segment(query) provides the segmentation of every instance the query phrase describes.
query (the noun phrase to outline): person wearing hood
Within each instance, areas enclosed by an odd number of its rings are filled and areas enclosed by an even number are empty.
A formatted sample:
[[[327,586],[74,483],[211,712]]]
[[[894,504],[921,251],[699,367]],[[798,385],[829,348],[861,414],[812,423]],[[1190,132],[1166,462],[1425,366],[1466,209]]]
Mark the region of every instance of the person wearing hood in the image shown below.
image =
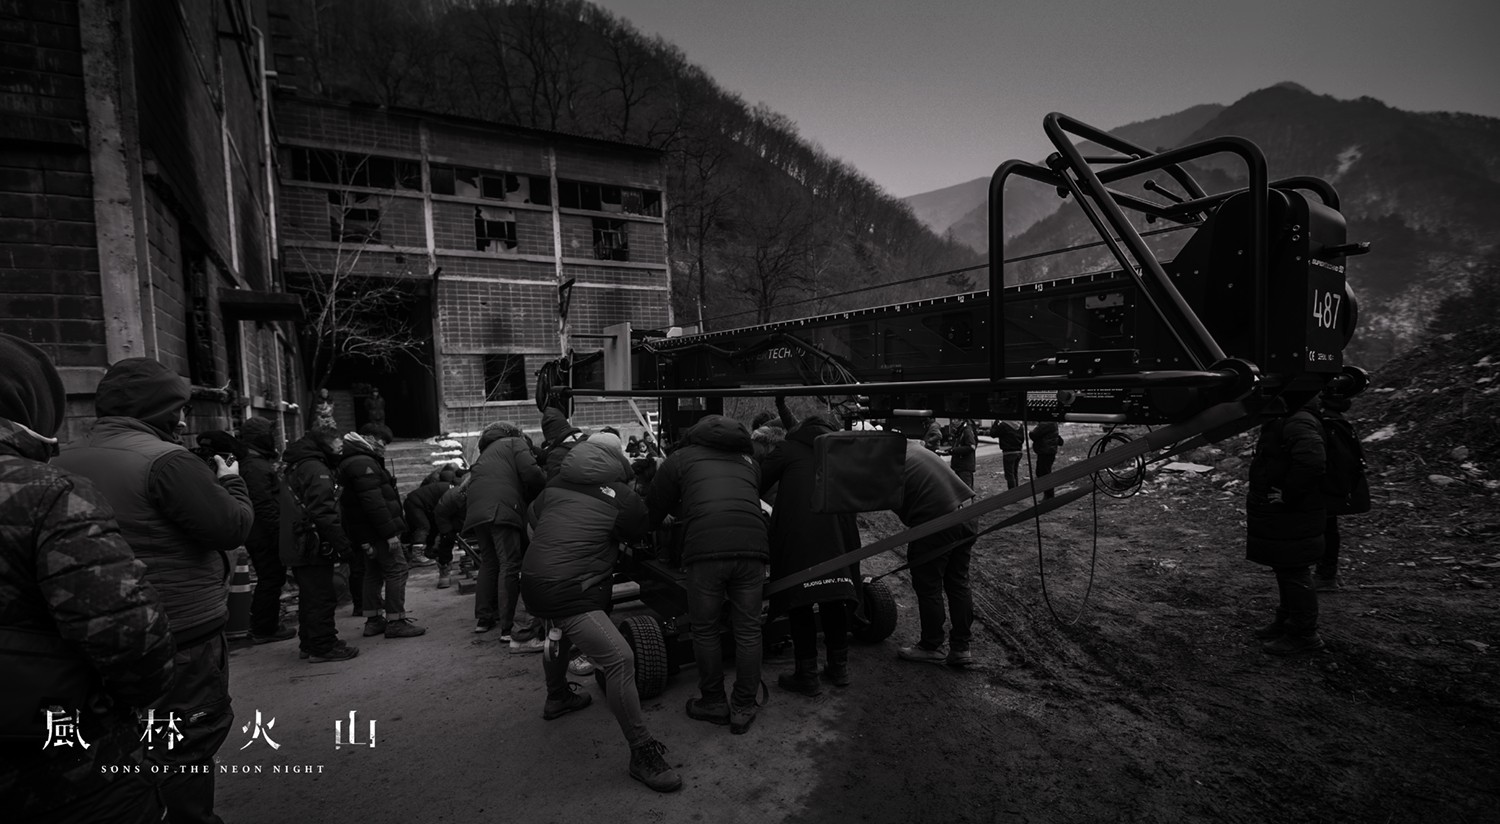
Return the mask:
[[[975,487],[974,479],[976,467],[977,437],[974,420],[964,419],[954,425],[953,444],[950,450],[950,466],[954,471],[971,489]]]
[[[176,433],[184,426],[190,398],[189,381],[150,358],[128,358],[109,366],[94,395],[98,418],[82,445],[63,452],[56,462],[61,468],[89,478],[111,504],[123,537],[146,567],[146,577],[160,597],[176,646],[174,683],[166,696],[152,708],[158,718],[176,717],[181,739],[170,749],[159,743],[147,750],[147,761],[164,772],[160,788],[171,821],[214,821],[215,755],[234,723],[227,674],[228,653],[224,635],[231,565],[227,554],[243,544],[253,525],[254,512],[246,485],[235,465],[214,454],[212,467],[181,444]]]
[[[555,407],[549,407],[543,412],[542,423],[543,442],[541,448],[543,456],[543,471],[548,482],[556,477],[570,449],[585,438],[582,431],[572,425],[563,411]]]
[[[1272,568],[1277,585],[1279,601],[1272,623],[1253,632],[1267,653],[1289,655],[1319,651],[1325,645],[1318,633],[1319,608],[1312,571],[1325,552],[1326,503],[1321,488],[1326,470],[1326,454],[1323,427],[1316,414],[1316,396],[1298,408],[1262,423],[1248,473],[1246,509],[1247,559]]]
[[[815,512],[813,508],[816,465],[814,446],[817,436],[838,431],[841,426],[831,416],[813,413],[792,429],[778,446],[761,459],[760,487],[764,491],[779,483],[780,491],[770,524],[770,571],[773,580],[827,561],[861,546],[855,515]],[[812,697],[821,693],[818,665],[817,638],[820,615],[828,664],[821,677],[840,687],[850,684],[847,665],[849,642],[847,619],[850,604],[858,604],[860,577],[857,563],[771,597],[773,612],[787,611],[794,650],[795,672],[777,677],[781,688]]]
[[[746,733],[757,715],[760,678],[762,637],[760,622],[766,566],[769,559],[767,523],[760,501],[760,470],[752,457],[753,447],[749,431],[739,421],[720,415],[707,415],[686,431],[679,447],[659,466],[646,497],[653,527],[660,525],[669,514],[685,525],[682,561],[687,573],[688,606],[701,696],[687,702],[687,714],[694,719],[731,727],[732,734]],[[720,627],[725,610],[734,636],[736,669],[733,693],[726,701]]]
[[[973,663],[971,648],[973,608],[969,571],[971,555],[978,531],[975,521],[967,521],[908,544],[911,583],[918,602],[920,637],[916,644],[898,649],[899,659],[964,667]],[[975,495],[943,459],[917,442],[908,440],[903,471],[901,504],[892,510],[906,527],[915,527],[958,510]],[[948,650],[944,652],[945,595],[947,617],[951,623],[947,634]]]
[[[403,509],[411,543],[411,555],[421,557],[429,563],[435,562],[438,566],[438,588],[447,588],[452,585],[450,569],[456,535],[450,531],[439,530],[436,526],[437,521],[435,511],[440,500],[453,485],[456,478],[456,471],[452,466],[431,472],[418,487],[407,494],[403,501]]]
[[[335,620],[338,598],[334,582],[334,565],[353,554],[340,517],[335,472],[342,441],[333,430],[313,430],[287,445],[284,455],[284,481],[280,497],[282,513],[292,515],[282,519],[281,562],[292,569],[298,588],[298,630],[300,645],[299,657],[314,663],[345,661],[358,655],[358,649],[339,639]]]
[[[479,568],[477,572],[474,633],[485,633],[499,626],[502,641],[509,643],[512,654],[541,652],[545,644],[536,635],[536,622],[518,607],[521,598],[520,572],[524,550],[526,508],[546,484],[544,475],[518,425],[504,421],[488,424],[478,441],[479,457],[473,462],[465,489],[467,506],[463,530],[475,530],[479,538]]]
[[[522,592],[530,612],[562,632],[556,648],[548,651],[543,664],[548,689],[542,717],[550,721],[591,705],[591,697],[567,680],[569,659],[575,646],[588,656],[602,675],[607,701],[631,750],[628,774],[656,791],[669,792],[680,788],[682,781],[661,756],[666,751],[645,725],[635,679],[635,660],[632,650],[609,617],[612,578],[620,541],[644,535],[649,527],[647,507],[629,483],[633,476],[617,435],[597,434],[571,448],[557,474],[529,507],[528,518],[534,536],[523,561]]]
[[[0,628],[0,792],[9,821],[124,822],[160,815],[161,807],[151,780],[120,767],[146,770],[135,708],[153,706],[173,681],[175,648],[164,610],[143,566],[123,538],[107,502],[90,481],[47,463],[58,447],[55,434],[64,420],[65,392],[59,374],[42,351],[24,340],[0,333]],[[44,746],[50,731],[42,699],[73,690],[82,698],[66,715],[87,746]],[[51,658],[16,653],[21,649],[54,653]],[[39,671],[35,667],[46,660],[55,665]]]
[[[275,464],[279,458],[272,421],[259,417],[251,417],[241,424],[239,440],[245,453],[239,470],[246,483],[254,510],[254,523],[245,544],[257,578],[252,595],[250,614],[250,637],[253,643],[261,644],[287,640],[297,635],[297,629],[280,623],[280,594],[286,582],[286,567],[280,560],[281,517],[280,486]]]
[[[385,467],[383,456],[385,441],[379,434],[344,434],[338,468],[342,524],[355,554],[363,553],[364,567],[360,582],[362,589],[361,607],[366,619],[363,635],[367,637],[381,635],[389,639],[417,637],[427,631],[407,618],[405,610],[405,592],[409,569],[401,537],[405,530],[400,497],[393,478]]]

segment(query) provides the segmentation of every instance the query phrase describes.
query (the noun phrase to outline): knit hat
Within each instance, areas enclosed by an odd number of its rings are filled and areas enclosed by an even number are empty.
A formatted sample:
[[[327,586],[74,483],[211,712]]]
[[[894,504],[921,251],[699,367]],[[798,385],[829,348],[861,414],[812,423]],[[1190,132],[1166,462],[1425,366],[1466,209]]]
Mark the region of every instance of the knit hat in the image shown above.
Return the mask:
[[[269,454],[276,452],[275,433],[275,425],[271,420],[260,417],[251,417],[242,423],[240,429],[240,439],[245,445]]]
[[[175,429],[179,410],[189,402],[191,391],[189,381],[156,360],[140,357],[121,360],[110,366],[98,386],[95,400],[96,412],[100,417],[119,416],[137,419],[167,433],[172,433]]]
[[[66,400],[65,391],[59,375],[44,352],[29,342],[7,334],[0,334],[0,416],[24,426],[45,437],[53,437],[63,421]]]
[[[579,431],[569,421],[563,411],[555,407],[547,407],[543,413],[541,425],[544,441],[549,444],[557,444],[570,433]]]

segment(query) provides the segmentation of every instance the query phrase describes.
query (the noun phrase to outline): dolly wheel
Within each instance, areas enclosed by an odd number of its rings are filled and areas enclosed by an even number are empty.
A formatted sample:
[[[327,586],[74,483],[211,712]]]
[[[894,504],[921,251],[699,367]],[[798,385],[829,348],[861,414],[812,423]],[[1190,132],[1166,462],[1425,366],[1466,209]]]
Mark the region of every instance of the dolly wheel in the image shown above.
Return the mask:
[[[619,624],[620,632],[634,653],[636,663],[635,668],[637,690],[641,699],[650,699],[661,695],[665,690],[669,675],[669,662],[666,641],[659,622],[651,616],[639,615],[629,617]]]
[[[897,606],[894,596],[885,582],[866,579],[862,586],[862,597],[866,621],[856,623],[852,633],[854,639],[863,643],[877,643],[886,639],[895,631],[897,620]]]

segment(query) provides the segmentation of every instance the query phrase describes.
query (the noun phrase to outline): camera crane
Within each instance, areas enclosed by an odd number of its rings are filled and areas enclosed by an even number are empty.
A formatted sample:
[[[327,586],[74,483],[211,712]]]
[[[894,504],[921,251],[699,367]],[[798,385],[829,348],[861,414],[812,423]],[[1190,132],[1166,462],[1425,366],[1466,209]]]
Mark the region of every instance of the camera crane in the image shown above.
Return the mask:
[[[603,350],[551,363],[539,373],[537,404],[567,407],[571,396],[661,399],[665,443],[701,415],[722,411],[724,397],[847,396],[845,412],[913,430],[925,416],[1154,425],[1160,428],[961,510],[768,585],[768,594],[1051,489],[1152,454],[1169,455],[1245,431],[1273,412],[1299,406],[1334,381],[1351,396],[1369,383],[1363,371],[1344,364],[1343,352],[1358,324],[1357,304],[1346,282],[1346,258],[1367,252],[1369,243],[1349,243],[1334,187],[1312,176],[1270,180],[1260,147],[1242,137],[1221,137],[1155,153],[1057,112],[1042,124],[1056,151],[1041,165],[1012,159],[998,167],[990,180],[988,290],[672,338],[611,326]],[[1037,282],[1006,284],[1003,216],[1007,184],[1016,178],[1044,185],[1077,202],[1117,268]],[[1158,259],[1132,218],[1167,224],[1188,236],[1170,260]],[[1210,195],[1187,165],[1219,180],[1237,165],[1246,185]],[[1035,506],[1005,524],[1055,508],[1088,492],[1082,488]],[[1086,157],[1074,140],[1087,141],[1106,153]],[[1115,186],[1144,178],[1139,194]],[[678,408],[684,399],[697,399],[693,410]]]

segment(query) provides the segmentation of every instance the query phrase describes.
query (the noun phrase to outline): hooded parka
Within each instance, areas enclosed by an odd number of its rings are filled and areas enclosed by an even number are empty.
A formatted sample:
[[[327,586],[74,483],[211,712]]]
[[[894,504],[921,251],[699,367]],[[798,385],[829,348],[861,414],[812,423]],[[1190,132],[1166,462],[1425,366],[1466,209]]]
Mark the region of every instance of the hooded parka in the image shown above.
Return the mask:
[[[767,533],[767,520],[760,504],[760,471],[752,456],[751,435],[739,421],[719,415],[708,415],[686,431],[679,446],[658,468],[646,497],[653,525],[660,524],[668,514],[684,524],[683,566],[702,560],[722,560],[746,558],[767,562],[770,554]]]
[[[776,579],[826,561],[860,546],[857,522],[853,514],[820,513],[812,511],[816,463],[814,444],[817,436],[836,431],[836,426],[811,416],[796,427],[761,460],[760,488],[764,491],[779,483],[780,487],[769,528],[771,579]],[[855,563],[772,596],[772,607],[779,611],[809,604],[843,600],[856,601],[858,597],[859,566]]]
[[[1296,567],[1316,563],[1323,554],[1326,511],[1321,486],[1326,469],[1326,458],[1323,430],[1311,403],[1288,415],[1263,423],[1249,470],[1246,510],[1247,540],[1247,559],[1272,567]]]

